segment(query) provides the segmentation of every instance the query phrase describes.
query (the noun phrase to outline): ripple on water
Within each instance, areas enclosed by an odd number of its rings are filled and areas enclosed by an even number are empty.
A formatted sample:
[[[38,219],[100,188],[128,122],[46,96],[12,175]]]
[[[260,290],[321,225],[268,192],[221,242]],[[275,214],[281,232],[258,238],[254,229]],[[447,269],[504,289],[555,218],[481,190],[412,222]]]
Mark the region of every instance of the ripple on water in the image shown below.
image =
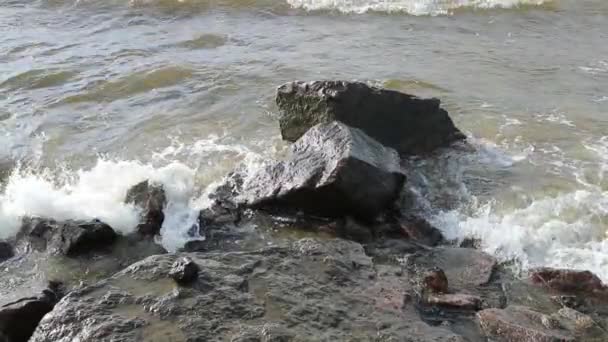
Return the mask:
[[[212,34],[203,34],[196,38],[189,40],[179,42],[171,46],[174,46],[193,50],[202,49],[212,49],[217,48],[226,44],[227,40],[226,36],[222,35]]]
[[[192,78],[195,73],[194,69],[181,66],[169,66],[149,70],[145,70],[126,75],[116,80],[110,81],[102,81],[96,84],[91,88],[79,94],[67,97],[57,104],[71,104],[85,102],[109,102],[156,89],[170,87],[179,84],[185,80]]]
[[[64,84],[78,74],[77,72],[68,70],[46,69],[33,69],[18,74],[8,78],[0,84],[0,88],[4,88],[8,90],[27,89],[31,90],[36,89],[52,87]]]

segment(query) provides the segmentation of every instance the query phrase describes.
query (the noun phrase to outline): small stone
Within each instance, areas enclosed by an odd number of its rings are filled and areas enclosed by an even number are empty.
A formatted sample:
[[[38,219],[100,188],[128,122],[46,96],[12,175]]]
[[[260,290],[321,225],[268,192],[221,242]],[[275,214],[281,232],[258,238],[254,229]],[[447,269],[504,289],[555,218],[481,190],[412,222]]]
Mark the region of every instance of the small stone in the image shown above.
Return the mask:
[[[472,295],[462,294],[432,294],[427,299],[427,303],[431,305],[446,308],[452,309],[469,310],[479,310],[481,307],[482,301],[480,297]]]
[[[179,284],[187,284],[192,282],[196,280],[198,276],[199,268],[197,264],[191,259],[187,257],[183,257],[185,258],[181,258],[174,263],[168,275],[175,280]]]
[[[426,272],[423,276],[422,280],[422,284],[423,288],[428,290],[432,293],[447,293],[448,289],[448,280],[443,270],[439,268],[435,268]]]
[[[595,324],[594,320],[589,316],[578,311],[570,308],[563,308],[558,311],[558,315],[570,321],[574,324],[574,328],[579,331],[586,330],[594,326]]]

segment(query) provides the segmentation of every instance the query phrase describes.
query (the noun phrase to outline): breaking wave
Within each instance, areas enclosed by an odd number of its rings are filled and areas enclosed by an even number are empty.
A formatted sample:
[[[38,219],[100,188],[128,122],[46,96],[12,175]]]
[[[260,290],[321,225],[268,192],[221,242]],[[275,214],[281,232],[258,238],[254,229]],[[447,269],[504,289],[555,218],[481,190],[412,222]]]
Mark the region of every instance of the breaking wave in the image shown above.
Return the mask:
[[[396,13],[400,12],[415,15],[443,15],[450,14],[459,9],[465,8],[480,9],[507,8],[513,8],[523,6],[536,6],[541,5],[547,2],[546,0],[286,0],[293,7],[312,11],[317,10],[336,10],[345,13],[386,12],[391,13]]]

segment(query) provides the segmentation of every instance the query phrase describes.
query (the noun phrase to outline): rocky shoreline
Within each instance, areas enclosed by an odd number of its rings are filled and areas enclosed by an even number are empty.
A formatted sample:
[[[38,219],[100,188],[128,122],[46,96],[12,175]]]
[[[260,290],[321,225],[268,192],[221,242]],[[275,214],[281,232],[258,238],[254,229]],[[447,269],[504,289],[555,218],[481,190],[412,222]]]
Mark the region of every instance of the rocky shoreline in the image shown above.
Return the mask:
[[[163,223],[166,199],[162,185],[145,182],[133,186],[124,199],[142,208],[141,222],[132,236],[118,235],[110,226],[97,220],[57,222],[51,218],[24,218],[22,230],[13,240],[0,242],[0,268],[11,267],[37,256],[76,260],[88,270],[94,264],[105,264],[104,272],[84,280],[56,275],[45,289],[31,288],[28,296],[0,300],[0,342],[43,341],[506,341],[608,341],[608,287],[591,272],[545,268],[530,270],[528,278],[520,278],[491,256],[468,245],[454,246],[445,240],[439,230],[409,210],[407,203],[414,200],[404,187],[408,180],[403,161],[415,155],[418,159],[466,140],[436,99],[423,99],[353,81],[290,82],[278,88],[279,125],[284,139],[293,143],[283,160],[270,160],[257,170],[235,169],[210,196],[213,205],[200,211],[198,226],[192,227],[192,239],[180,252],[169,254],[153,242]]]

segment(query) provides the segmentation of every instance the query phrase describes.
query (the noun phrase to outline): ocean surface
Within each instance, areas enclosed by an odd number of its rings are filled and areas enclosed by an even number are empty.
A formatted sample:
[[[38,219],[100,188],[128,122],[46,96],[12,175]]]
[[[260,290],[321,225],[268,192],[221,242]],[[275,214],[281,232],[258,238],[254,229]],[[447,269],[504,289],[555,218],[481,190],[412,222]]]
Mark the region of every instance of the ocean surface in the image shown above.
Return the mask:
[[[470,237],[479,238],[484,249],[523,270],[540,265],[588,269],[608,280],[608,0],[515,1],[511,0],[23,0],[0,0],[0,238],[14,236],[24,215],[50,216],[59,219],[100,218],[124,233],[133,230],[138,218],[137,208],[123,203],[127,188],[147,178],[164,183],[170,201],[160,243],[172,251],[183,245],[208,192],[227,172],[242,163],[253,169],[264,159],[279,156],[287,145],[280,140],[274,97],[276,86],[292,80],[337,79],[358,80],[427,97],[438,97],[475,148],[475,152],[446,151],[426,160],[411,160],[416,167],[408,184],[418,196],[418,210],[455,241]]]

